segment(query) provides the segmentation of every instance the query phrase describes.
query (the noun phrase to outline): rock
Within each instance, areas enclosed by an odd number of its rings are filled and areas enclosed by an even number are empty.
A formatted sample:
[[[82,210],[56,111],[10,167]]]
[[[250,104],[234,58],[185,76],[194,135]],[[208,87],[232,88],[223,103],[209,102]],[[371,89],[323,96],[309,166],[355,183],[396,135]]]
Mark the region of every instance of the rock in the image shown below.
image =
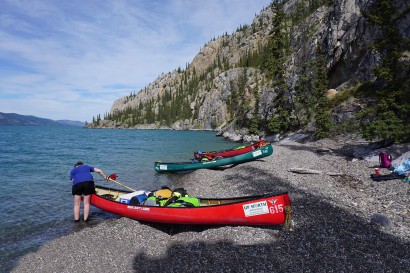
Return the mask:
[[[273,135],[265,136],[264,139],[269,142],[273,143],[281,141],[280,140],[280,136],[279,134],[275,134]]]
[[[229,132],[225,132],[221,135],[226,139],[234,142],[238,142],[242,141],[242,135],[238,134],[239,133]]]
[[[258,135],[244,135],[243,138],[243,142],[246,143],[256,142],[260,140]]]
[[[306,141],[308,141],[311,136],[312,135],[301,133],[294,133],[296,134],[291,134],[287,136],[282,140],[281,141],[282,143],[291,142],[298,142],[302,143]]]
[[[338,92],[337,93],[336,89],[330,89],[326,91],[326,97],[329,99],[333,98]]]
[[[389,228],[392,225],[390,221],[386,216],[376,213],[374,213],[370,218],[370,222],[374,224],[376,224],[385,228]]]

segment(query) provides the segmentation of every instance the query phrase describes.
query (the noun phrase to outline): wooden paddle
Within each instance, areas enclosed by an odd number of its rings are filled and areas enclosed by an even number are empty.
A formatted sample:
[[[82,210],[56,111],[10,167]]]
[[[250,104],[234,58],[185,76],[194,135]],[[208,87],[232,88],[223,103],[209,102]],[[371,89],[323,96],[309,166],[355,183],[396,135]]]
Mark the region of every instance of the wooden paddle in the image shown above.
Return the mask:
[[[115,178],[118,176],[115,174],[111,174],[111,175],[107,177],[107,180],[117,184],[127,189],[132,191],[136,191],[137,190],[133,189],[132,188],[125,185],[119,182],[114,179],[113,180],[113,176]]]

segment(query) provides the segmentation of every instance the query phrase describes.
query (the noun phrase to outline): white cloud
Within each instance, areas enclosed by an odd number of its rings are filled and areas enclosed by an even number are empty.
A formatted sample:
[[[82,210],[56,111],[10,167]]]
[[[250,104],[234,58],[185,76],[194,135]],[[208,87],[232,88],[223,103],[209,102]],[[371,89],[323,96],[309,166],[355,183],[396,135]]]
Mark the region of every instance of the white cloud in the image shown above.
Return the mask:
[[[226,32],[232,33],[241,25],[250,24],[255,14],[268,5],[270,0],[217,0],[198,1],[186,0],[164,1],[147,0],[143,1],[60,1],[11,0],[3,2],[0,12],[0,106],[0,112],[9,112],[55,119],[85,120],[91,121],[93,116],[101,115],[110,110],[112,103],[121,96],[129,95],[131,91],[138,91],[151,82],[159,75],[180,67],[185,69],[185,64],[191,61],[202,46],[214,37],[220,36]]]

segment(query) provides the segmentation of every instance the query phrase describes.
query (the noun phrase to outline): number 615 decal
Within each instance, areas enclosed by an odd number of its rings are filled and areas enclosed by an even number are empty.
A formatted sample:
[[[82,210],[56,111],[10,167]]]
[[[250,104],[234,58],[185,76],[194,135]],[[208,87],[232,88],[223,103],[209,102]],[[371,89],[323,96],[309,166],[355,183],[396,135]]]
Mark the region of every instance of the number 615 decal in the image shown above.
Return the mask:
[[[270,206],[270,213],[273,214],[279,213],[283,213],[284,210],[283,205],[284,204],[280,204],[278,205]]]

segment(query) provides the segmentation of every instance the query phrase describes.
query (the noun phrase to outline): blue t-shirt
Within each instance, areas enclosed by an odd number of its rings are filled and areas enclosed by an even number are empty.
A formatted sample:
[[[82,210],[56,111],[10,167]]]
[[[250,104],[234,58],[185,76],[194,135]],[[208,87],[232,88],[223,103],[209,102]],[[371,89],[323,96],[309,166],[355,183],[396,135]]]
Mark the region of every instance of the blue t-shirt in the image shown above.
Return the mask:
[[[94,172],[94,167],[93,167],[86,165],[81,165],[72,169],[70,173],[70,179],[73,180],[73,185],[75,185],[82,182],[90,181],[94,181],[91,172]]]

